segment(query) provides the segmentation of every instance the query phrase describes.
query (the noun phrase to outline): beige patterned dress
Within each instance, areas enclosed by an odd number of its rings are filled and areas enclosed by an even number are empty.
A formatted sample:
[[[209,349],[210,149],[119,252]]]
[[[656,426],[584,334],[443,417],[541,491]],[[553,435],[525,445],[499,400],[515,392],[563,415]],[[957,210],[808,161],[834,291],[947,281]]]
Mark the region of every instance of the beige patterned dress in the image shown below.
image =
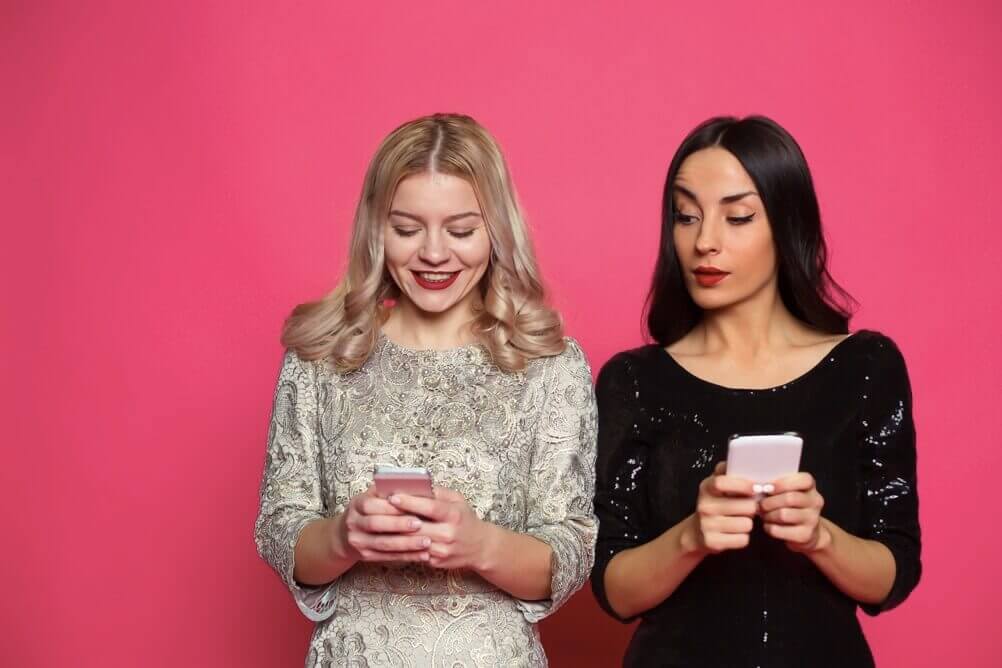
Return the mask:
[[[586,581],[593,563],[597,524],[593,511],[596,411],[590,371],[580,347],[571,339],[561,355],[531,361],[524,372],[509,375],[494,366],[482,348],[474,345],[446,351],[413,351],[381,338],[369,360],[356,372],[338,375],[324,362],[304,362],[290,352],[286,355],[276,391],[255,535],[259,553],[281,576],[303,613],[316,623],[305,666],[546,666],[535,623],[557,609]],[[376,463],[428,467],[436,484],[462,493],[480,518],[545,541],[552,549],[552,599],[532,602],[517,599],[470,572],[438,570],[422,564],[358,564],[329,586],[302,586],[293,579],[295,542],[306,523],[342,512],[350,498],[369,487]]]

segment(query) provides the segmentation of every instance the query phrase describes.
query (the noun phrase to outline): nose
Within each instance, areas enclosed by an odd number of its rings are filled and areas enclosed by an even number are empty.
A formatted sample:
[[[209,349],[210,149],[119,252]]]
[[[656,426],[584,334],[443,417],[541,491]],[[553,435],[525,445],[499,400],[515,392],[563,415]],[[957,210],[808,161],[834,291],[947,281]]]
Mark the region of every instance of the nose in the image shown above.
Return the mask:
[[[449,258],[449,250],[442,230],[429,230],[419,251],[419,257],[424,263],[435,266],[445,263]]]
[[[708,217],[699,223],[699,229],[696,240],[695,247],[697,252],[702,255],[710,255],[719,253],[721,244],[720,237],[720,228],[719,224],[710,220]]]

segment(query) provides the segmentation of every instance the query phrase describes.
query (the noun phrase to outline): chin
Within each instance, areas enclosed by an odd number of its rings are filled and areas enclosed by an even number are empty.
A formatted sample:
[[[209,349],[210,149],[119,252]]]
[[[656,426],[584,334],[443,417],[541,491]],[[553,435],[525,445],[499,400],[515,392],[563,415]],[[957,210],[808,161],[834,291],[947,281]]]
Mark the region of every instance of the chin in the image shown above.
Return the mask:
[[[455,299],[442,300],[438,299],[416,298],[411,297],[411,302],[421,311],[428,313],[442,313],[448,311],[457,303]]]
[[[705,311],[711,311],[716,310],[730,306],[738,301],[727,295],[721,294],[710,294],[694,295],[690,293],[694,303],[701,309]]]
[[[463,287],[455,284],[448,289],[438,292],[427,290],[417,285],[412,285],[408,295],[411,302],[419,309],[427,313],[439,314],[450,310],[464,301],[467,294]]]

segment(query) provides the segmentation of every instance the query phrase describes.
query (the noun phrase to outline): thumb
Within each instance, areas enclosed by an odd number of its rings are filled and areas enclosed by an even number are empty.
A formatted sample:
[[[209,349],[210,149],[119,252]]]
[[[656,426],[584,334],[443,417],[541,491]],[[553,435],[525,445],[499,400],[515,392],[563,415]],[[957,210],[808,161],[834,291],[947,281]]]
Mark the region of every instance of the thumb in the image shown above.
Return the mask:
[[[722,475],[726,474],[726,461],[718,462],[714,469],[714,475]]]

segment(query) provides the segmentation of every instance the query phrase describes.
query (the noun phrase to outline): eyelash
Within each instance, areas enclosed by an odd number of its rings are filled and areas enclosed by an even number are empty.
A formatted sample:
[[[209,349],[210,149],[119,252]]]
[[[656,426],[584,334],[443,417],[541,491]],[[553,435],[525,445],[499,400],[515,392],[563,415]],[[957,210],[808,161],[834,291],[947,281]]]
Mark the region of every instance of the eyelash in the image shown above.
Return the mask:
[[[684,225],[692,224],[696,220],[696,216],[687,215],[680,212],[676,212],[675,217],[675,222]],[[743,217],[728,217],[727,221],[735,225],[740,225],[752,222],[755,214],[751,214]]]
[[[405,238],[411,237],[418,233],[419,230],[415,229],[409,229],[394,227],[393,229],[398,236]],[[458,231],[450,231],[449,234],[455,238],[464,239],[472,236],[475,230],[471,229],[472,230]]]

